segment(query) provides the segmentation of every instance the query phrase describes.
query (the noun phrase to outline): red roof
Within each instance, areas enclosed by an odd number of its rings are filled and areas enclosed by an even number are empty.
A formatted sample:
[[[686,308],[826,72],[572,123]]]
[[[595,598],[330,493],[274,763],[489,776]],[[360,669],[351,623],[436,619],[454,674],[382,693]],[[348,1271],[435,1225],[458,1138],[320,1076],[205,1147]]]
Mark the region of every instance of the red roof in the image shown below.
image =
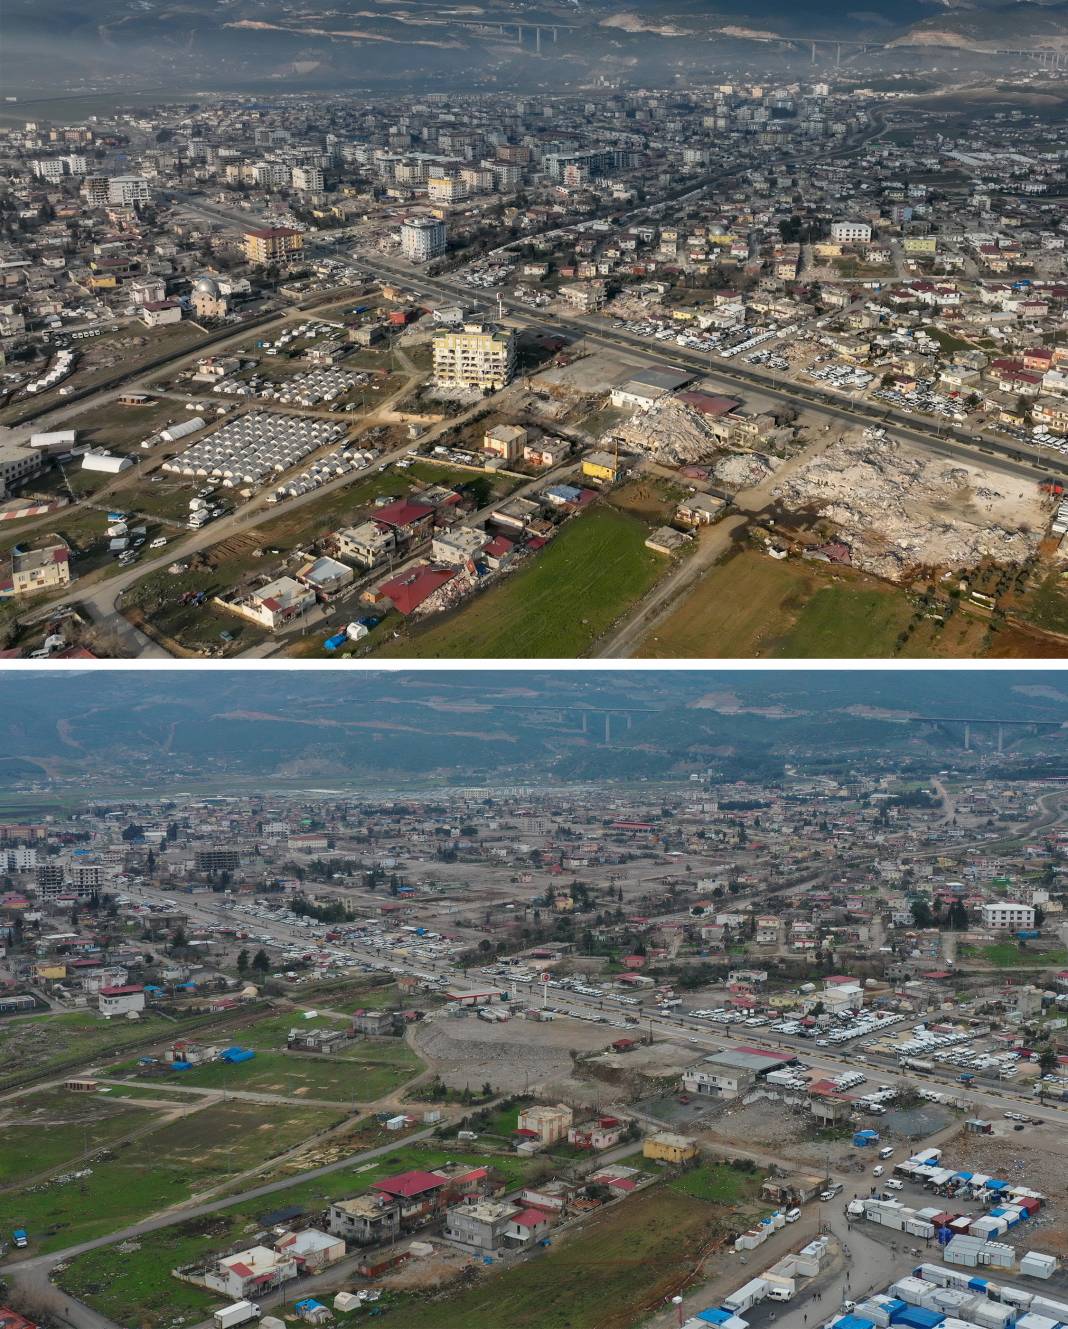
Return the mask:
[[[455,569],[436,568],[425,565],[412,572],[405,574],[382,584],[379,588],[381,594],[389,597],[398,611],[405,615],[409,614],[438,589],[456,576]]]
[[[547,1222],[547,1216],[545,1212],[536,1208],[528,1207],[514,1217],[511,1221],[521,1227],[535,1227]]]
[[[390,527],[408,526],[433,514],[434,509],[431,505],[401,498],[376,511],[374,515],[375,521]]]
[[[373,1188],[387,1194],[405,1198],[409,1198],[427,1193],[441,1188],[446,1185],[445,1179],[432,1173],[416,1169],[389,1178],[385,1178],[373,1183]]]
[[[497,536],[485,546],[484,553],[494,557],[502,557],[514,548],[513,542],[502,536]]]
[[[144,989],[141,985],[126,985],[124,986],[117,986],[101,987],[99,990],[100,995],[105,997],[142,993]]]
[[[694,390],[678,394],[680,399],[702,414],[709,415],[718,418],[737,408],[741,404],[739,400],[725,396]]]

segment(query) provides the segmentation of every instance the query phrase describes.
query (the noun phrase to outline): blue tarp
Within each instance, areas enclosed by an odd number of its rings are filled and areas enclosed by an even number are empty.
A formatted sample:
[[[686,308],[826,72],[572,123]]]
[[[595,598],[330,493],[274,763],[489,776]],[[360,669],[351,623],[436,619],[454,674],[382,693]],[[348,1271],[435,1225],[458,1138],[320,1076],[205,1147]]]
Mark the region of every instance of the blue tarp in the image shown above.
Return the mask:
[[[892,1323],[904,1325],[909,1329],[933,1329],[945,1319],[944,1314],[931,1311],[924,1308],[910,1305],[893,1317]]]
[[[1002,1190],[1008,1188],[1009,1184],[1008,1181],[994,1179],[990,1179],[985,1184],[985,1188],[993,1190]]]
[[[171,1069],[177,1071],[185,1071],[193,1069],[192,1064],[186,1061],[175,1061],[171,1063]]]
[[[989,1280],[978,1277],[972,1277],[968,1283],[968,1287],[974,1290],[985,1291],[989,1284]]]
[[[1004,1207],[996,1207],[989,1210],[989,1216],[1002,1217],[1006,1211]]]
[[[223,1050],[219,1055],[219,1059],[232,1064],[244,1062],[255,1058],[255,1052],[250,1049],[245,1049],[235,1046]]]
[[[874,1322],[862,1317],[851,1314],[847,1314],[834,1322],[834,1329],[874,1329]]]
[[[325,1308],[322,1304],[313,1298],[309,1298],[295,1303],[295,1309],[299,1312],[319,1310]]]
[[[731,1319],[733,1313],[720,1307],[714,1307],[698,1313],[696,1318],[706,1323],[720,1325]]]

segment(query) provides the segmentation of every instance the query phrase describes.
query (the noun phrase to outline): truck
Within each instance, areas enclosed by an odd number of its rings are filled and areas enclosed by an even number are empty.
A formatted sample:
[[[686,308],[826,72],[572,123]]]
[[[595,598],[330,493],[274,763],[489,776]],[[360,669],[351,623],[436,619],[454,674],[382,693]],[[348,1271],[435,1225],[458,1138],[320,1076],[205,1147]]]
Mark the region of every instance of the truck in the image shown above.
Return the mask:
[[[15,1247],[19,1249],[25,1249],[28,1245],[28,1234],[26,1229],[20,1227],[13,1230],[12,1235],[12,1240]]]
[[[260,1306],[247,1300],[242,1300],[221,1308],[214,1313],[213,1320],[216,1329],[234,1329],[234,1327],[260,1318],[261,1312]]]

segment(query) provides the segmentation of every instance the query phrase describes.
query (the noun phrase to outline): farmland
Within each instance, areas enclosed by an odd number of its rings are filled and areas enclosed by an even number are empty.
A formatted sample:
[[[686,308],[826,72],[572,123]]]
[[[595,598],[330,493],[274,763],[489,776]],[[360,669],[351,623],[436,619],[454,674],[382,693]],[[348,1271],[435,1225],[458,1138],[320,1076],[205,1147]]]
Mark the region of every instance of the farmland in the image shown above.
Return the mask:
[[[383,655],[422,658],[572,658],[582,655],[621,615],[651,587],[668,564],[643,546],[649,529],[635,518],[605,506],[571,521],[530,565],[475,599],[445,621],[421,631],[414,629],[379,653]]]

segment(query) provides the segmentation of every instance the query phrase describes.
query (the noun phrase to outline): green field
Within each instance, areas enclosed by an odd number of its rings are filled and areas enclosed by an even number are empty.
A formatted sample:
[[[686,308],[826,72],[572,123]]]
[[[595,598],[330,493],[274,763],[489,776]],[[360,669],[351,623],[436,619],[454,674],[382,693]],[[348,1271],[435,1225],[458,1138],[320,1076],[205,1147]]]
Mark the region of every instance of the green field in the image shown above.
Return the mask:
[[[162,1022],[147,1014],[137,1025],[108,1023],[98,1015],[87,1011],[12,1020],[0,1025],[0,1087],[29,1072],[43,1070],[79,1057],[87,1062],[99,1053],[112,1054],[127,1046],[144,1043],[162,1026]]]
[[[235,1037],[236,1044],[257,1049],[253,1060],[232,1065],[224,1062],[211,1062],[173,1076],[173,1083],[185,1087],[278,1094],[293,1098],[336,1103],[371,1102],[400,1087],[423,1069],[420,1060],[399,1040],[362,1040],[352,1043],[337,1056],[282,1051],[276,1043],[267,1041],[274,1036],[270,1031],[258,1037],[253,1031],[241,1030]],[[136,1065],[126,1063],[112,1070],[112,1074],[137,1075]],[[164,1086],[172,1079],[169,1074],[161,1078]]]
[[[764,1173],[756,1168],[750,1170],[735,1167],[723,1160],[705,1163],[684,1172],[669,1183],[672,1189],[699,1199],[730,1205],[742,1205],[754,1202],[758,1199]]]
[[[818,565],[791,560],[783,563],[746,549],[712,568],[641,644],[638,654],[650,658],[885,658],[893,655],[895,639],[912,615],[912,607],[904,594],[850,571],[836,570],[834,583]]]
[[[432,1169],[454,1160],[492,1167],[504,1176],[510,1188],[544,1174],[545,1163],[521,1158],[407,1145],[373,1162],[343,1168],[332,1174],[286,1188],[260,1199],[240,1202],[212,1215],[142,1236],[137,1250],[120,1253],[106,1248],[75,1257],[58,1277],[63,1288],[123,1325],[146,1329],[159,1325],[177,1329],[205,1318],[205,1313],[225,1299],[177,1281],[169,1270],[232,1246],[260,1230],[262,1214],[296,1204],[318,1212],[332,1201],[364,1192],[377,1180],[412,1168]]]
[[[152,1124],[154,1112],[128,1104],[102,1101],[95,1095],[77,1094],[62,1090],[43,1090],[7,1102],[0,1109],[0,1186],[16,1183],[62,1165],[123,1136]]]
[[[1068,963],[1068,949],[1061,948],[1053,951],[1040,951],[1029,946],[1021,947],[1013,942],[1003,942],[984,946],[962,946],[959,952],[961,958],[977,959],[1001,968],[1022,967],[1062,967]]]
[[[4,1208],[12,1221],[28,1229],[35,1251],[53,1251],[106,1234],[184,1200],[191,1195],[300,1144],[305,1138],[343,1119],[344,1111],[266,1105],[232,1100],[213,1104],[190,1113],[127,1145],[117,1145],[111,1158],[94,1164],[91,1176],[80,1181],[5,1195]]]
[[[832,657],[889,658],[895,654],[895,641],[912,616],[912,607],[904,596],[881,590],[866,590],[851,586],[831,586],[820,589],[804,605],[796,622],[779,642],[774,652],[776,658],[817,658]]]
[[[1023,615],[1040,628],[1057,633],[1068,634],[1068,580],[1063,573],[1051,572],[1031,596],[1029,607],[1023,611]]]
[[[697,1262],[701,1248],[713,1234],[714,1217],[706,1203],[659,1185],[597,1215],[585,1229],[523,1263],[421,1305],[405,1304],[404,1329],[595,1329],[626,1329],[642,1320],[676,1291]]]
[[[648,589],[671,564],[643,546],[649,529],[635,518],[603,506],[568,522],[558,535],[526,567],[475,599],[445,621],[424,631],[414,630],[375,654],[413,658],[572,658],[580,656]]]

